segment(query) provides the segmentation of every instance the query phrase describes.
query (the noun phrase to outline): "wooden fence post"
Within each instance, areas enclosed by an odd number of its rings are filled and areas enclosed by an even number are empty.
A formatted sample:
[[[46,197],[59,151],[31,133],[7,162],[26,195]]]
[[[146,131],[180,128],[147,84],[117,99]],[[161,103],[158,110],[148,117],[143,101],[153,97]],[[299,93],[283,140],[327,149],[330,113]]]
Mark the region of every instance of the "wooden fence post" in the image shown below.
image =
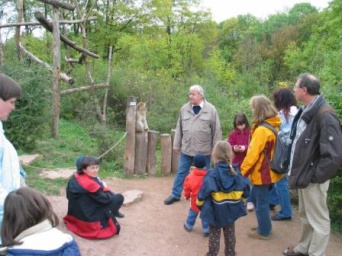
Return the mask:
[[[135,130],[136,108],[136,97],[133,97],[133,96],[128,98],[127,104],[126,121],[126,134],[127,132],[126,138],[125,159],[125,172],[126,176],[130,176],[134,174],[135,152]]]
[[[167,174],[167,175],[171,173],[171,153],[172,149],[171,144],[171,135],[169,134],[161,134],[161,150],[162,154],[161,165],[161,170],[163,174]]]
[[[154,176],[156,172],[156,147],[158,142],[159,132],[157,131],[149,130],[148,133],[148,145],[147,164],[147,173]]]
[[[179,154],[176,154],[174,150],[173,149],[174,140],[175,134],[175,129],[172,129],[171,132],[171,141],[172,153],[171,153],[172,155],[171,160],[172,158],[171,163],[171,173],[175,174],[176,173],[177,173],[179,162]]]
[[[135,135],[135,154],[134,173],[137,174],[144,174],[146,173],[147,163],[147,135],[148,135],[147,131],[144,131],[140,132],[136,132]]]

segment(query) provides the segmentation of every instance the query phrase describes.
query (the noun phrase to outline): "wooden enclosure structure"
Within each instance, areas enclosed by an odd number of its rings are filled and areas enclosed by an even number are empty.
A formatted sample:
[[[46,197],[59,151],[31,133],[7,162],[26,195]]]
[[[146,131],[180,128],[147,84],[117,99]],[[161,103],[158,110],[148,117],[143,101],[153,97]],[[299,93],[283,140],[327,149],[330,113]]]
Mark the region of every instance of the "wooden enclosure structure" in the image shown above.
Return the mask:
[[[160,171],[164,175],[168,175],[175,172],[176,174],[179,160],[179,155],[175,154],[172,149],[175,130],[171,130],[171,134],[166,134],[168,133],[161,134],[157,131],[151,130],[142,130],[136,129],[137,107],[137,98],[132,96],[128,98],[126,112],[126,131],[125,164],[124,170],[126,176],[141,175],[146,174],[154,176],[157,172],[157,147],[160,139],[161,147]]]

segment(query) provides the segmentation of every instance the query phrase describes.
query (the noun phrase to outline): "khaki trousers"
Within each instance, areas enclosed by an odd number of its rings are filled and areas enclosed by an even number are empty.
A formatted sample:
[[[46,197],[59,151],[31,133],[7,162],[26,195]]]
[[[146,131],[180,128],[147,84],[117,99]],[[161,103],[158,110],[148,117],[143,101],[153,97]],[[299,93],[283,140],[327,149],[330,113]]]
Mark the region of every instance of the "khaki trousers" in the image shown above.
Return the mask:
[[[330,234],[330,222],[329,211],[327,205],[327,193],[330,183],[330,179],[324,183],[320,184],[310,183],[307,188],[298,190],[299,208],[299,215],[301,222],[301,235],[299,244],[295,247],[295,251],[312,256],[326,256],[326,249],[328,245]]]

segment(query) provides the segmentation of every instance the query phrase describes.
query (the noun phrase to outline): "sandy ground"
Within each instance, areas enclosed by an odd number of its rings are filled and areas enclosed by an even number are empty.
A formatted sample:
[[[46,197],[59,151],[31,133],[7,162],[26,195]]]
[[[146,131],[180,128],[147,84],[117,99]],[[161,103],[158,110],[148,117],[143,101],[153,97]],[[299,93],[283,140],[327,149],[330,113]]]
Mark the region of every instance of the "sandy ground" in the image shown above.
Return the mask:
[[[183,224],[186,218],[189,205],[189,202],[183,199],[175,204],[167,206],[163,203],[164,199],[168,197],[172,188],[173,177],[165,177],[159,178],[153,177],[149,177],[144,179],[129,179],[125,180],[113,178],[105,180],[107,184],[114,192],[122,193],[128,190],[138,189],[144,192],[142,200],[131,205],[122,207],[121,212],[125,214],[125,218],[119,220],[121,226],[121,230],[120,234],[109,239],[101,240],[87,240],[74,235],[83,256],[111,256],[115,255],[126,256],[173,256],[177,255],[192,256],[205,255],[208,247],[208,239],[202,236],[200,221],[197,221],[193,231],[189,233],[183,229]],[[266,241],[249,239],[246,234],[250,228],[256,226],[256,221],[254,212],[249,213],[248,216],[239,219],[236,223],[236,235],[237,239],[236,248],[237,255],[242,256],[271,256],[282,255],[282,251],[289,246],[294,245],[299,238],[300,228],[298,216],[295,208],[295,215],[292,221],[282,222],[273,222],[273,228],[271,240]],[[60,219],[66,214],[67,208],[67,201],[65,196],[48,196],[55,210]],[[341,255],[342,247],[342,237],[331,235],[330,241],[327,252],[327,256],[334,256]],[[65,227],[64,223],[60,223],[60,229],[66,232],[70,233]],[[223,252],[224,246],[221,239],[220,255],[224,255]]]

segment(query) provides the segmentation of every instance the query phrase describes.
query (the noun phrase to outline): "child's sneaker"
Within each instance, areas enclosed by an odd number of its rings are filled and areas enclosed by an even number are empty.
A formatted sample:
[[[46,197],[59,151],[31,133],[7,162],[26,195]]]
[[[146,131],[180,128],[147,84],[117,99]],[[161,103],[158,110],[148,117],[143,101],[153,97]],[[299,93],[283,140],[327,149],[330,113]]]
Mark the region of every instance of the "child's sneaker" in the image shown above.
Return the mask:
[[[249,211],[253,211],[254,209],[254,204],[251,202],[247,202],[247,210]]]
[[[184,222],[184,228],[187,232],[191,232],[192,230],[192,228],[188,228],[186,224]]]

